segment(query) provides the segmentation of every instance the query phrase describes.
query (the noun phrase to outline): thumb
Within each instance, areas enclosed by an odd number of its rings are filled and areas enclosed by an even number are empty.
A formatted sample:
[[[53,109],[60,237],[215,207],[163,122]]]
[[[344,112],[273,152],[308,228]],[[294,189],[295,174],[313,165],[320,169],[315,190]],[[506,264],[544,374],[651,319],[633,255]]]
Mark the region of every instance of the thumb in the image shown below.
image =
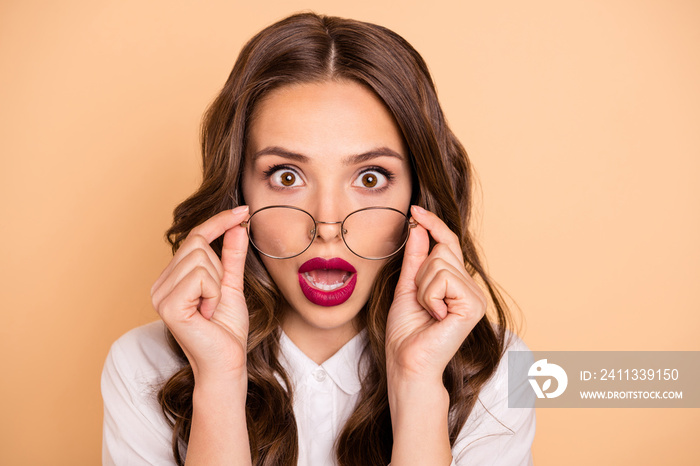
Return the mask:
[[[416,226],[411,229],[405,248],[401,271],[396,288],[396,295],[402,292],[418,290],[415,282],[418,271],[423,263],[427,259],[429,252],[429,235],[426,229],[418,223]]]
[[[248,246],[248,237],[246,229],[238,223],[224,233],[221,261],[224,270],[221,283],[222,288],[221,303],[225,306],[232,303],[232,299],[235,299],[236,294],[243,294],[245,262]]]

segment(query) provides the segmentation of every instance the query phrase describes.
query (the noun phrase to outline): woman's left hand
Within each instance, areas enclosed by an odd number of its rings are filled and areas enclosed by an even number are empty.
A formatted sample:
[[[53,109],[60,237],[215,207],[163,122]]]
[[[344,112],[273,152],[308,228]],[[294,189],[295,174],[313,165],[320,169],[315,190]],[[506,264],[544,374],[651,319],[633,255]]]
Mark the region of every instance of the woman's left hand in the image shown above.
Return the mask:
[[[478,321],[484,316],[487,304],[485,295],[465,269],[459,238],[436,215],[417,206],[411,208],[412,217],[418,224],[411,232],[405,248],[402,269],[395,291],[394,299],[388,315],[386,334],[387,371],[390,378],[442,381],[444,369]],[[429,254],[429,234],[437,243]]]

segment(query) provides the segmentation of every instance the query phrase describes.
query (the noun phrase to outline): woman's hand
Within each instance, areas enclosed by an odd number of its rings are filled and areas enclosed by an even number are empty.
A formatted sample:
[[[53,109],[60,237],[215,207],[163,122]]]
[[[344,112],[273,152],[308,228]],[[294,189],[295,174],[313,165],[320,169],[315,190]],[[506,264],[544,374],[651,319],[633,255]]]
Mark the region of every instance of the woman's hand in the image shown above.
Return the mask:
[[[487,300],[465,268],[459,239],[435,214],[413,205],[412,216],[418,224],[411,233],[405,248],[402,267],[387,321],[386,345],[388,396],[391,414],[393,435],[392,464],[398,466],[433,464],[449,465],[452,458],[448,428],[449,396],[442,382],[442,375],[448,363],[485,312]],[[429,253],[429,234],[437,243]]]
[[[465,269],[459,239],[436,215],[417,206],[412,206],[412,218],[419,223],[411,233],[405,248],[402,270],[395,291],[395,296],[388,315],[386,335],[387,369],[389,378],[412,379],[442,383],[442,375],[446,366],[476,324],[485,314],[487,301],[482,291]],[[437,243],[429,254],[429,233]]]
[[[246,349],[249,323],[248,312],[243,292],[243,275],[248,242],[246,230],[239,224],[248,217],[248,206],[243,206],[217,214],[192,230],[185,239],[169,264],[152,287],[151,292],[153,306],[181,346],[191,365],[196,380],[223,379],[227,377],[239,379],[246,375]],[[221,261],[209,244],[223,234],[224,238]]]

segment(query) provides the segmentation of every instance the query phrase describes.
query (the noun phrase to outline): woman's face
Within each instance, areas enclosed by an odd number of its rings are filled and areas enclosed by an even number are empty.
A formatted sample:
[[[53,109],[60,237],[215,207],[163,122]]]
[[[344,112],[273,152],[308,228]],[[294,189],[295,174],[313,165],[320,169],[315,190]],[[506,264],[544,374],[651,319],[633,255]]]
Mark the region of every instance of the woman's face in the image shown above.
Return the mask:
[[[406,147],[396,123],[381,100],[366,88],[352,81],[326,81],[284,86],[273,91],[256,106],[249,130],[242,185],[244,199],[252,212],[270,205],[292,205],[307,211],[319,222],[340,222],[350,213],[368,206],[390,207],[408,213],[411,196],[411,173]],[[343,242],[339,224],[320,224],[311,246],[300,255],[289,259],[273,259],[261,255],[263,263],[284,296],[282,327],[295,333],[324,330],[350,335],[357,333],[355,318],[367,300],[376,275],[386,261],[363,259],[353,254]],[[278,228],[284,233],[282,242],[305,241],[302,234],[280,216]],[[371,242],[378,231],[368,225],[356,225],[353,234]]]

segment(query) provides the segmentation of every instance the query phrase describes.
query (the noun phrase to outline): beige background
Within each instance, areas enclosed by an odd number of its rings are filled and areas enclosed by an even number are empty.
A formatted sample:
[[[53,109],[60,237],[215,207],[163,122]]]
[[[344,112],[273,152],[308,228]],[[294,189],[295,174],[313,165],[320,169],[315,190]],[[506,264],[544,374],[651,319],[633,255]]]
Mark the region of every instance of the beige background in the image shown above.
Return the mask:
[[[193,190],[199,181],[198,124],[202,112],[223,83],[243,42],[264,26],[292,12],[307,9],[381,23],[403,35],[423,54],[432,70],[449,121],[472,157],[482,183],[483,201],[477,226],[490,271],[523,309],[523,338],[536,350],[700,350],[697,286],[700,275],[700,186],[700,3],[696,1],[420,1],[391,4],[385,0],[281,2],[189,1],[4,1],[0,5],[0,169],[2,322],[0,326],[0,465],[88,465],[99,464],[102,417],[98,375],[110,344],[128,329],[156,318],[149,301],[149,287],[170,258],[162,236],[170,221],[172,208]],[[699,410],[607,410],[539,410],[534,455],[537,465],[699,464]]]

